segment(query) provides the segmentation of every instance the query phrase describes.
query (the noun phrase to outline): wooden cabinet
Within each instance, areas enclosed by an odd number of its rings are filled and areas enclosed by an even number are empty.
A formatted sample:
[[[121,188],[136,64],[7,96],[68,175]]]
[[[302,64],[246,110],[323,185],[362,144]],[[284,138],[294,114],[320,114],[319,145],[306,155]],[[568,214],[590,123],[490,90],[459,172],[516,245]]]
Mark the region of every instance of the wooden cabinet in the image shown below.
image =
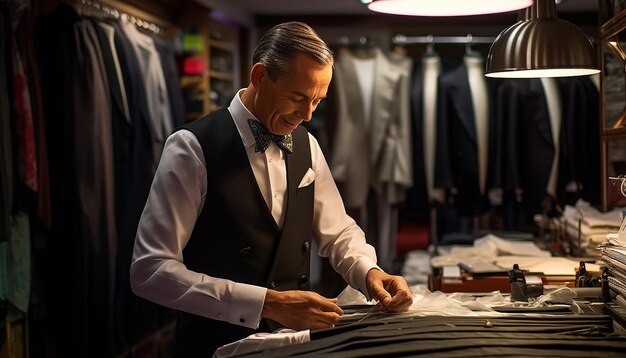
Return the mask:
[[[613,207],[626,204],[623,191],[622,180],[617,178],[626,174],[626,10],[624,1],[614,0],[612,1],[600,1],[600,20],[601,24],[598,48],[601,73],[600,129],[601,137],[601,202],[601,210],[606,211]]]

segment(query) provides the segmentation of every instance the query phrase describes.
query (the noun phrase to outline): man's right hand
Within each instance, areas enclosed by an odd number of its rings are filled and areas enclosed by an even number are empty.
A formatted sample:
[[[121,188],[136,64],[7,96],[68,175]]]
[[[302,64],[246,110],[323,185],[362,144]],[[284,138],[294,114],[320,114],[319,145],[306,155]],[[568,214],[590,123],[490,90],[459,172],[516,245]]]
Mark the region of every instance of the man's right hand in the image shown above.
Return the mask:
[[[343,312],[337,304],[337,299],[328,299],[314,292],[293,290],[291,291],[279,291],[268,289],[266,295],[261,317],[270,319],[288,328],[296,330],[317,329],[330,327],[338,321]]]

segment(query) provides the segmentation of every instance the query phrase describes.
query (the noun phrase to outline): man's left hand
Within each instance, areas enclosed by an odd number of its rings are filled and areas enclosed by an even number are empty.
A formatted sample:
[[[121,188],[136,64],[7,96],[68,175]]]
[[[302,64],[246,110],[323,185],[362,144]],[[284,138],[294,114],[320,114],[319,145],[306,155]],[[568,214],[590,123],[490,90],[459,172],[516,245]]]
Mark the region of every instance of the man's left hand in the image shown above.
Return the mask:
[[[403,277],[391,275],[374,268],[369,271],[366,276],[366,284],[370,297],[378,299],[379,301],[386,310],[393,312],[403,312],[408,310],[412,303],[412,295],[409,289],[406,281]]]

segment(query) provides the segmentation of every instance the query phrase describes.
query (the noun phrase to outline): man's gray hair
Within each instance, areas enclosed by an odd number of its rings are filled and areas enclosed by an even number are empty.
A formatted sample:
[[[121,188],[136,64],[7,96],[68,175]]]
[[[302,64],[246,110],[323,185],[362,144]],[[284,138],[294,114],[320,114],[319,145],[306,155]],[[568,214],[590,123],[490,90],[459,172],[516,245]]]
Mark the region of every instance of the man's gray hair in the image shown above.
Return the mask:
[[[273,80],[282,75],[290,71],[293,61],[300,52],[306,54],[323,65],[333,65],[333,54],[329,47],[309,25],[301,22],[286,22],[275,26],[269,30],[264,34],[254,52],[253,59],[254,64],[259,63],[263,64],[268,72],[268,76]]]

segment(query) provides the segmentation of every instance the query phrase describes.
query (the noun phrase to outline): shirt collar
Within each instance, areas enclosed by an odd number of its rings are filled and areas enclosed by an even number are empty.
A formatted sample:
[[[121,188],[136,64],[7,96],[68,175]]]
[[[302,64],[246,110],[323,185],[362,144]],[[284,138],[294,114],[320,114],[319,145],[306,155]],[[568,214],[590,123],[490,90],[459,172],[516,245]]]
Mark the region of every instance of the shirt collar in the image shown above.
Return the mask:
[[[251,118],[257,120],[258,120],[244,105],[241,100],[241,95],[246,88],[239,90],[232,100],[228,108],[229,111],[233,119],[245,147],[251,146],[255,144],[255,140],[249,125],[247,121]]]

